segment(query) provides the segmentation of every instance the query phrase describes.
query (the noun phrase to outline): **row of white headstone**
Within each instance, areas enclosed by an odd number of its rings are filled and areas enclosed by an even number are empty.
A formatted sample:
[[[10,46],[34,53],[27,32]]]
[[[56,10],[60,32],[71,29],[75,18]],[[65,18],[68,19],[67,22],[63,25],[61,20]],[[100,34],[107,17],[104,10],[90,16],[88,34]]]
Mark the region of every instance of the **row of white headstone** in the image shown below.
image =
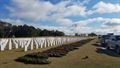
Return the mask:
[[[0,41],[0,50],[3,51],[8,48],[8,50],[16,49],[21,48],[25,49],[23,50],[25,51],[30,50],[28,49],[33,50],[34,48],[39,49],[37,48],[42,48],[50,46],[61,45],[67,43],[76,42],[84,39],[86,38],[82,38],[70,37],[37,37],[35,38],[1,38]]]

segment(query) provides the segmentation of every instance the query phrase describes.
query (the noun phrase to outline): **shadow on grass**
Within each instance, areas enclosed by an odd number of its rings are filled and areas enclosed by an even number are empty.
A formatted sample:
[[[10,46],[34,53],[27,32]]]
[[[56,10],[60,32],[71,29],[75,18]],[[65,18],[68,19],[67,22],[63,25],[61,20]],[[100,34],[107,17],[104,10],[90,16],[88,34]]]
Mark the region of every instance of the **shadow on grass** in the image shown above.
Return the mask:
[[[102,54],[104,54],[115,57],[120,57],[120,55],[119,55],[116,53],[114,53],[116,52],[112,50],[108,50],[104,48],[97,48],[96,52]]]
[[[3,64],[8,64],[8,62],[3,62]]]
[[[95,43],[91,45],[98,47],[101,47],[101,45],[97,43]]]
[[[15,52],[24,52],[24,50],[22,49],[17,49],[19,50],[15,50]]]

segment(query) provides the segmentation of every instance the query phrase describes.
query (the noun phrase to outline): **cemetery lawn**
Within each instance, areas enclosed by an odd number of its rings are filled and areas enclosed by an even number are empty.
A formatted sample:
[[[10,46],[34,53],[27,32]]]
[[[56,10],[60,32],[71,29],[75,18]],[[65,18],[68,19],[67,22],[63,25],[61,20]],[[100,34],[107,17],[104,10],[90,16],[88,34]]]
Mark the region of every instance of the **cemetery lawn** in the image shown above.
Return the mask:
[[[14,61],[17,58],[24,55],[29,53],[41,51],[45,50],[49,48],[52,48],[50,47],[37,50],[30,51],[24,52],[19,49],[18,50],[14,50],[2,52],[0,52],[0,68],[120,68],[120,57],[119,57],[112,55],[111,55],[104,53],[101,52],[101,53],[96,52],[97,49],[96,48],[97,46],[92,45],[95,44],[97,40],[98,39],[96,39],[92,41],[86,44],[85,44],[82,46],[77,50],[70,52],[65,56],[60,58],[51,58],[50,56],[49,60],[53,63],[51,63],[47,65],[40,65],[26,64]],[[88,56],[88,58],[86,59],[82,59],[86,56]]]

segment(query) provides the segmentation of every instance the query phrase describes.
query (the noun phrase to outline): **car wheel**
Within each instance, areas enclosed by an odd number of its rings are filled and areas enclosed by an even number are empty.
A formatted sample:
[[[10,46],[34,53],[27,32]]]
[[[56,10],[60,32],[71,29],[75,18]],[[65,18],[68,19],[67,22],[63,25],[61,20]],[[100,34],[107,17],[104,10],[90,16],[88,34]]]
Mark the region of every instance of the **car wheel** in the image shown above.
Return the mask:
[[[117,52],[120,56],[120,46],[117,50]]]
[[[108,46],[105,48],[108,50],[110,50],[110,47]]]

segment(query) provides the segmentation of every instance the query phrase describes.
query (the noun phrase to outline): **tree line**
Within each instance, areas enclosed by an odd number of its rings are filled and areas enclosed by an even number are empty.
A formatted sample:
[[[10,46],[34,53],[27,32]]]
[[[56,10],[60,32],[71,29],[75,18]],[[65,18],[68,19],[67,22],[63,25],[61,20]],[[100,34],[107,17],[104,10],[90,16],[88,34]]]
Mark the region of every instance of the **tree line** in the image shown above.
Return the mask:
[[[23,25],[20,25],[16,26],[18,25],[13,25],[9,23],[0,21],[0,38],[4,38],[15,37],[34,37],[47,36],[64,36],[65,35],[64,32],[56,30],[51,30],[43,29],[43,30],[39,28],[34,28],[36,27],[25,25],[27,24]]]

